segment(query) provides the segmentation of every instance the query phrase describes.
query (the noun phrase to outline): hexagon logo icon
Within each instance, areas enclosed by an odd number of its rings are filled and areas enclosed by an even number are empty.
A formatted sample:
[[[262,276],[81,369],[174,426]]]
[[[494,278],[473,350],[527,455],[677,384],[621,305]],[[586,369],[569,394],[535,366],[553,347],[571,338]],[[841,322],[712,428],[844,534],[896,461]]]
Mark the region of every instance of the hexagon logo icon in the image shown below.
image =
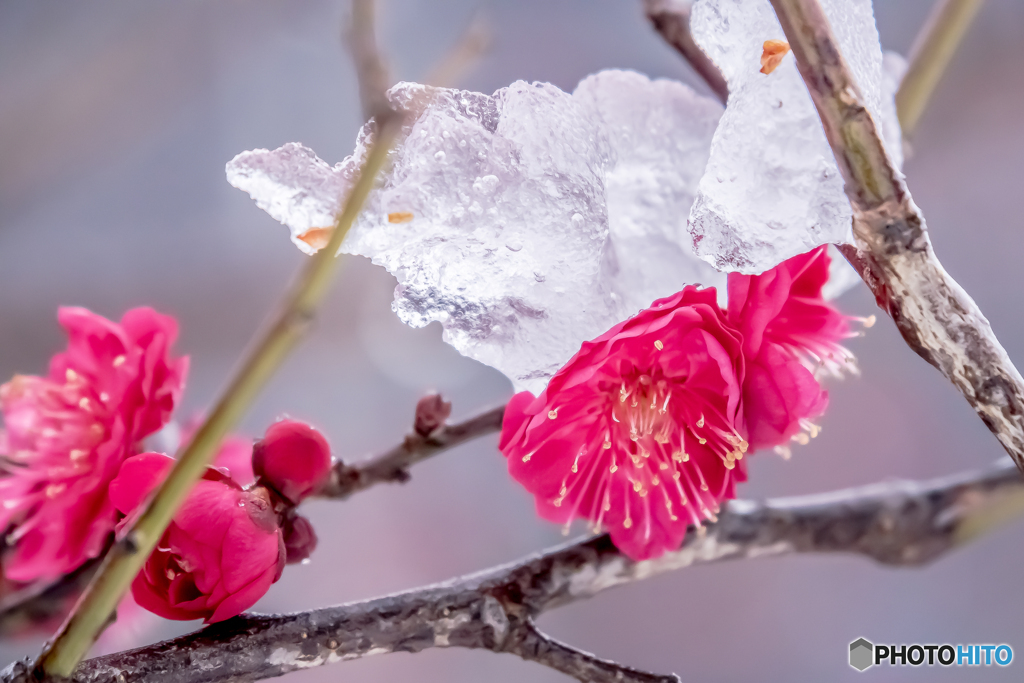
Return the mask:
[[[873,665],[873,644],[864,638],[859,638],[850,644],[849,665],[859,671],[865,670]]]

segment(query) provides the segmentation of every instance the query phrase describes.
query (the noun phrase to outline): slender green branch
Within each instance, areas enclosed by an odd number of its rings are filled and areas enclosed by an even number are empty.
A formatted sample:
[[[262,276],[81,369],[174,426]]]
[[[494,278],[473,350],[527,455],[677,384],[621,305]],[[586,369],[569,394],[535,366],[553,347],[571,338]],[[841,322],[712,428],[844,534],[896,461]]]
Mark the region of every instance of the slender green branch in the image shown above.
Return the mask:
[[[912,136],[929,102],[938,83],[981,6],[983,0],[938,0],[916,39],[910,53],[908,69],[896,93],[896,107],[903,134],[908,137]]]
[[[343,32],[343,36],[347,41],[357,74],[361,101],[365,119],[375,118],[380,119],[380,115],[390,111],[386,93],[390,79],[387,66],[377,46],[375,34],[375,21],[376,9],[374,0],[352,0],[350,22]]]
[[[297,282],[270,326],[261,334],[215,407],[176,463],[173,469],[132,529],[107,555],[97,575],[55,638],[44,651],[38,663],[46,675],[69,676],[108,622],[116,606],[156,545],[176,511],[214,456],[223,438],[238,422],[263,387],[304,333],[326,291],[335,269],[338,249],[361,209],[385,161],[401,125],[400,117],[392,115],[379,122],[377,138],[370,148],[359,178],[352,188],[338,217],[329,244],[308,261]]]
[[[145,509],[127,534],[106,553],[96,575],[53,640],[44,649],[34,666],[37,675],[68,677],[110,621],[118,603],[150,555],[188,493],[214,457],[223,438],[237,424],[260,391],[306,331],[336,269],[336,256],[344,239],[359,214],[401,128],[403,118],[388,106],[386,96],[387,76],[373,36],[373,0],[354,0],[352,25],[353,51],[364,106],[376,119],[376,135],[369,147],[358,178],[346,197],[328,244],[307,263],[269,326],[260,333],[217,404],[179,458],[171,472],[146,505]]]

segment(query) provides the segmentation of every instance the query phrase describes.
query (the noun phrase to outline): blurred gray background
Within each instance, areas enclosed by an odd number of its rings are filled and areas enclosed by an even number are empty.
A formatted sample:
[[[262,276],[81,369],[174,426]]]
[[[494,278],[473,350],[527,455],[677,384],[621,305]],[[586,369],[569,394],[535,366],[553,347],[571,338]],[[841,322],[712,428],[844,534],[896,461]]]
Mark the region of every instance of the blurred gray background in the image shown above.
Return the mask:
[[[360,117],[353,71],[338,37],[348,0],[0,0],[0,377],[39,372],[64,341],[54,319],[58,304],[84,305],[115,319],[128,307],[147,304],[179,316],[183,332],[177,349],[193,357],[183,416],[208,406],[255,329],[303,261],[285,230],[224,181],[224,163],[239,151],[301,140],[332,164],[351,152]],[[860,680],[846,662],[848,643],[860,635],[876,642],[1010,643],[1018,659],[1007,669],[876,668],[864,675],[876,680],[1019,680],[1024,663],[1023,524],[1018,522],[924,569],[894,571],[855,557],[797,557],[700,567],[625,587],[543,617],[542,626],[559,638],[608,658],[702,682]],[[1024,2],[988,0],[922,123],[906,173],[944,265],[979,302],[1013,359],[1024,363],[1024,322],[1018,312],[1023,279],[1024,223],[1020,209],[1024,158]],[[256,609],[296,610],[377,596],[505,562],[562,540],[558,529],[536,520],[530,497],[509,479],[493,436],[418,465],[406,486],[381,486],[343,503],[319,502],[307,506],[322,541],[310,564],[289,568]],[[461,357],[440,341],[440,328],[406,329],[390,311],[392,278],[362,259],[348,258],[315,330],[275,379],[243,424],[254,435],[284,411],[322,426],[342,458],[357,458],[394,444],[406,433],[416,399],[427,389],[439,389],[455,402],[455,419],[507,399],[512,388],[499,373]],[[753,458],[745,498],[809,493],[896,477],[926,478],[987,465],[1002,454],[999,446],[952,387],[907,348],[884,318],[864,338],[851,341],[863,374],[833,385],[823,435],[786,462],[768,453]],[[379,34],[398,79],[422,79],[479,10],[494,30],[494,46],[460,85],[488,93],[517,79],[550,81],[567,90],[595,70],[617,66],[694,83],[690,70],[649,30],[636,0],[383,0]],[[484,652],[435,650],[364,659],[292,675],[292,681],[567,681],[539,665]],[[884,47],[906,52],[932,0],[878,0],[875,5]],[[875,307],[863,286],[839,300],[846,312],[867,316]],[[197,626],[155,620],[145,638],[164,638]],[[40,642],[25,640],[0,646],[2,662],[35,650]]]

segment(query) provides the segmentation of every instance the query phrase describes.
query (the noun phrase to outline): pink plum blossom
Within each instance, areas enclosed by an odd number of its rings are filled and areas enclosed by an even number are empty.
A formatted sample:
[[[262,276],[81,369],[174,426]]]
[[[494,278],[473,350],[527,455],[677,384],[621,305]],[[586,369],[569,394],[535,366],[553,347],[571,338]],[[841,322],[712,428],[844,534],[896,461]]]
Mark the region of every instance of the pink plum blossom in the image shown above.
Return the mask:
[[[853,357],[839,342],[851,336],[850,319],[821,297],[821,289],[828,280],[830,259],[825,246],[790,259],[760,275],[750,276],[731,272],[728,281],[728,318],[743,336],[743,352],[747,359],[747,371],[743,389],[743,397],[746,432],[752,451],[774,446],[788,454],[784,444],[791,439],[807,441],[805,430],[814,436],[819,428],[810,421],[823,413],[828,404],[828,393],[821,386],[812,369],[817,368],[837,371]]]
[[[52,357],[47,377],[18,375],[0,388],[0,404],[6,428],[0,436],[0,453],[5,471],[0,480],[0,529],[5,530],[8,548],[2,560],[5,579],[17,582],[53,579],[70,572],[101,552],[119,517],[106,492],[124,460],[137,451],[139,442],[165,425],[182,391],[189,359],[171,357],[170,349],[177,335],[176,321],[149,308],[131,309],[118,324],[82,308],[59,308],[58,319],[69,337],[67,350]]]
[[[219,622],[239,614],[259,600],[280,576],[285,560],[285,548],[281,531],[267,490],[259,486],[246,490],[214,468],[208,468],[204,477],[194,487],[132,585],[132,594],[140,606],[165,618],[179,620],[203,619],[208,623]],[[174,459],[158,453],[144,453],[127,459],[110,487],[110,500],[129,521],[173,466]]]
[[[576,518],[588,519],[594,527],[608,530],[615,545],[633,560],[652,558],[680,546],[689,525],[715,519],[721,500],[733,497],[735,484],[746,479],[742,460],[748,444],[741,435],[741,390],[744,374],[741,336],[731,328],[716,301],[716,290],[691,287],[662,300],[589,342],[555,375],[539,397],[524,391],[513,396],[506,409],[500,445],[512,477],[534,495],[539,515],[553,522],[567,523]]]

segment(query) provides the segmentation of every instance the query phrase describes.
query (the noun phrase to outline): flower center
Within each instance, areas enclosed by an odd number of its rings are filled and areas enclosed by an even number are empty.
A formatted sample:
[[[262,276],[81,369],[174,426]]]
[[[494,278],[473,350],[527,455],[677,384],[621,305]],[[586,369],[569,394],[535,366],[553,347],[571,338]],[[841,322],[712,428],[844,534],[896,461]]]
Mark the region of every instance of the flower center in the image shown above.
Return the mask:
[[[642,448],[646,445],[648,451],[652,450],[651,441],[661,444],[670,443],[677,426],[673,418],[668,412],[668,405],[672,398],[671,388],[665,380],[654,381],[649,375],[644,374],[630,384],[622,383],[616,400],[612,405],[612,419],[628,431],[628,438]]]
[[[578,451],[553,503],[558,508],[566,498],[572,499],[574,514],[580,513],[593,522],[595,530],[601,528],[606,513],[610,511],[613,491],[621,486],[625,506],[623,526],[630,528],[635,524],[634,515],[643,522],[648,535],[652,523],[652,505],[663,506],[665,516],[673,522],[679,520],[678,513],[699,526],[704,519],[716,520],[718,491],[711,491],[702,467],[717,466],[731,471],[747,450],[747,444],[722,417],[711,415],[708,420],[700,407],[713,410],[704,399],[687,390],[683,381],[671,381],[650,373],[639,373],[623,379],[617,389],[608,390],[605,412],[596,422],[593,433]],[[587,490],[592,490],[593,510],[578,510]],[[549,413],[549,419],[558,419],[557,409]],[[719,465],[708,459],[709,454],[721,460]],[[690,458],[699,448],[700,458]]]
[[[9,453],[4,454],[7,459],[26,467],[42,459],[46,460],[52,476],[80,474],[80,470],[90,465],[86,456],[105,437],[106,431],[101,423],[107,411],[103,402],[109,398],[105,393],[95,397],[87,382],[72,370],[68,368],[64,384],[45,378],[30,376],[16,376],[0,388],[0,404],[7,428]]]

